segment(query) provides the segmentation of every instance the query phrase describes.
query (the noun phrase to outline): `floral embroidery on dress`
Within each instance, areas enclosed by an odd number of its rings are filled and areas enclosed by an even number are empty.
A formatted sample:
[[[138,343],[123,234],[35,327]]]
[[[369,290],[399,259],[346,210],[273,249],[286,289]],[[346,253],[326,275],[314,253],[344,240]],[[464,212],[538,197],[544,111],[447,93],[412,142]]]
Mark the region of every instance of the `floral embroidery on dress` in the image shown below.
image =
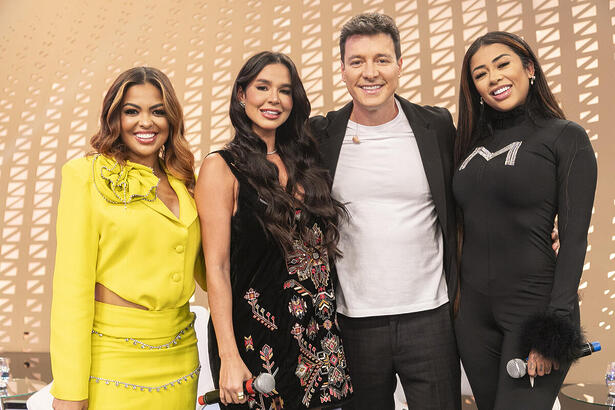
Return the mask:
[[[250,409],[259,410],[264,410],[283,409],[283,401],[278,392],[275,388],[270,394],[257,393],[256,395],[248,395],[247,402]],[[273,371],[275,364],[273,360],[274,353],[273,349],[268,344],[264,344],[259,353],[260,358],[263,362],[262,366],[267,372],[275,377],[278,369]],[[267,398],[271,400],[270,406],[266,407],[265,400]]]
[[[307,306],[306,302],[302,298],[298,296],[294,295],[289,303],[289,312],[295,317],[300,319],[303,318],[306,312]]]
[[[273,355],[273,349],[267,344],[266,344],[261,348],[260,353],[260,357],[263,362],[264,362],[263,367],[264,368],[270,373],[272,373],[272,367],[274,366],[275,362],[272,361]]]
[[[316,335],[317,335],[319,328],[319,326],[315,318],[311,318],[311,319],[306,329],[306,334],[310,340],[313,340]]]
[[[315,223],[312,228],[312,232],[314,239],[314,246],[298,240],[294,240],[293,249],[289,254],[287,258],[287,265],[288,271],[291,276],[296,274],[299,280],[302,281],[311,278],[315,286],[328,283],[329,277],[328,251],[325,247],[321,246],[323,233]]]
[[[284,283],[284,289],[293,289],[296,293],[290,300],[289,309],[293,314],[300,304],[297,299],[310,297],[314,310],[314,314],[305,327],[296,322],[290,332],[297,342],[300,350],[295,374],[298,378],[303,391],[302,404],[310,407],[315,394],[320,403],[330,403],[334,399],[342,399],[352,393],[352,387],[347,369],[345,354],[339,337],[331,332],[334,325],[335,296],[330,279],[330,270],[328,254],[325,246],[322,245],[323,233],[316,223],[310,230],[312,237],[309,243],[297,240],[294,243],[294,249],[288,254],[287,263],[290,279]],[[320,339],[320,349],[318,345],[319,331],[327,332]],[[315,291],[309,290],[307,280],[313,284]],[[298,320],[304,316],[294,315]]]
[[[244,336],[244,343],[245,349],[246,351],[250,350],[254,351],[254,346],[251,334],[250,336]]]
[[[296,327],[291,331],[299,344],[300,352],[297,368],[295,373],[304,389],[303,404],[308,406],[315,392],[320,389],[320,403],[330,402],[332,398],[340,399],[352,392],[352,388],[349,375],[346,369],[346,360],[344,351],[338,336],[329,332],[321,341],[321,349],[317,349],[314,345],[303,339],[302,333]]]
[[[243,297],[246,299],[252,308],[253,317],[265,326],[271,330],[275,330],[278,328],[275,322],[275,316],[268,312],[263,308],[258,305],[258,298],[260,295],[257,291],[252,288],[250,288]]]
[[[97,190],[106,201],[115,204],[122,204],[127,205],[130,203],[142,200],[152,202],[156,200],[157,190],[159,178],[155,176],[152,169],[146,166],[128,161],[123,165],[116,161],[100,154],[97,154],[92,161],[94,184]]]

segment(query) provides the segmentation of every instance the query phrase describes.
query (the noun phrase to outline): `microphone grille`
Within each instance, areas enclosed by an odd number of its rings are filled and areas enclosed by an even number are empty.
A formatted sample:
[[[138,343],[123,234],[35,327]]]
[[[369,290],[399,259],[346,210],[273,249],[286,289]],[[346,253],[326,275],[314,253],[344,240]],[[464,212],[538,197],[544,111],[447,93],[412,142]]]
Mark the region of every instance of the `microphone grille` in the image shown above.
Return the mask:
[[[520,378],[526,375],[526,367],[524,361],[518,358],[512,359],[507,362],[506,368],[508,375],[513,378]]]
[[[254,389],[260,393],[267,394],[271,393],[275,388],[275,379],[273,375],[268,373],[261,373],[254,381]]]

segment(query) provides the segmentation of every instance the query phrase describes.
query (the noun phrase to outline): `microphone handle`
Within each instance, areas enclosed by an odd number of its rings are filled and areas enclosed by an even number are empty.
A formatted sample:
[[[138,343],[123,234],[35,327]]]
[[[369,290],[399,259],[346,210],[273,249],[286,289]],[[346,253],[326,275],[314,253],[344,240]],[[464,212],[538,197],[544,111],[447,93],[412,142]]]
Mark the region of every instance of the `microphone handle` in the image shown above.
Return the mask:
[[[214,390],[210,391],[203,395],[197,398],[200,405],[204,405],[220,403],[220,392],[219,388]],[[256,378],[251,378],[243,382],[243,390],[245,394],[250,395],[255,395],[256,392],[253,385]]]
[[[205,405],[219,403],[220,401],[220,392],[217,388],[215,390],[208,392],[204,395],[199,397],[198,401],[200,405]]]
[[[578,357],[584,357],[590,355],[595,352],[601,350],[601,345],[597,342],[586,342],[581,345],[578,353]]]

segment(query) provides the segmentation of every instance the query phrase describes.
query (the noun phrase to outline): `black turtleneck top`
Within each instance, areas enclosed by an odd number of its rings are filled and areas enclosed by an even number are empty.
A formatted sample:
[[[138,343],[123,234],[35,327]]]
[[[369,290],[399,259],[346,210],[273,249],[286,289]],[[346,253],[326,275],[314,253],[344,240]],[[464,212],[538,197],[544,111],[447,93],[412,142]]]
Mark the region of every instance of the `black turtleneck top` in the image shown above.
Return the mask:
[[[596,184],[596,160],[588,137],[583,128],[574,122],[558,119],[530,120],[523,106],[505,113],[488,110],[487,117],[493,129],[493,135],[482,140],[456,169],[453,181],[454,196],[463,214],[463,250],[461,260],[461,280],[479,292],[490,296],[490,300],[509,304],[514,309],[533,311],[544,308],[565,317],[572,312],[577,301],[577,292],[586,252],[588,232]],[[552,241],[550,237],[557,214],[561,250],[557,257],[551,248]]]

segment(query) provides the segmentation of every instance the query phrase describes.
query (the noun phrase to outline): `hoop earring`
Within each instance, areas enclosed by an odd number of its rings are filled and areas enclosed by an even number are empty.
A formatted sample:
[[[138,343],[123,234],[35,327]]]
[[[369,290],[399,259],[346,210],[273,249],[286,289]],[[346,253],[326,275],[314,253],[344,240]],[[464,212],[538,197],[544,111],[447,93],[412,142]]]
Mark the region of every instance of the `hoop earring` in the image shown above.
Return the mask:
[[[534,85],[535,77],[536,79],[535,75],[532,75],[531,79],[530,77],[530,86],[533,86]]]

